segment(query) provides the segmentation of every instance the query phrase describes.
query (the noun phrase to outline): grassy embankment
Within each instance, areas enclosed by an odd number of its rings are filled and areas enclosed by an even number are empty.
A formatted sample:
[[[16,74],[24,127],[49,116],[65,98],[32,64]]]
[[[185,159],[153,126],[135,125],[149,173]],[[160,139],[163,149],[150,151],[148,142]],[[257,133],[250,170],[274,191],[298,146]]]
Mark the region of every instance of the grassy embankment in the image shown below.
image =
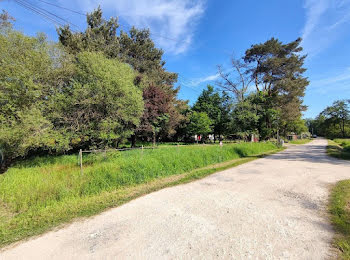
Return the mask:
[[[331,193],[329,205],[331,217],[331,221],[337,233],[336,234],[334,244],[340,251],[339,258],[344,259],[350,259],[350,180],[344,180],[337,183],[335,187],[333,188]],[[329,140],[327,149],[327,153],[332,156],[341,159],[345,159],[350,160],[350,139],[334,139],[333,141]]]
[[[299,140],[294,140],[288,142],[291,144],[304,144],[308,143],[312,141],[312,139],[297,139]]]
[[[255,159],[262,155],[271,153],[281,150],[271,143],[243,143],[239,144],[229,144],[222,147],[215,145],[168,147],[152,150],[136,150],[120,152],[109,152],[106,157],[102,154],[84,155],[84,170],[82,175],[77,164],[77,156],[39,157],[19,163],[0,176],[0,247],[27,237],[39,234],[79,217],[90,216],[104,210],[124,203],[144,194],[170,186],[201,178],[214,172],[235,166]]]
[[[331,140],[328,141],[327,152],[328,155],[341,159],[349,160],[350,158],[350,139],[334,139],[333,141]]]
[[[340,251],[339,258],[344,259],[350,259],[350,180],[344,180],[337,183],[335,187],[332,190],[330,198],[330,207],[331,221],[335,229],[336,233],[334,244]]]

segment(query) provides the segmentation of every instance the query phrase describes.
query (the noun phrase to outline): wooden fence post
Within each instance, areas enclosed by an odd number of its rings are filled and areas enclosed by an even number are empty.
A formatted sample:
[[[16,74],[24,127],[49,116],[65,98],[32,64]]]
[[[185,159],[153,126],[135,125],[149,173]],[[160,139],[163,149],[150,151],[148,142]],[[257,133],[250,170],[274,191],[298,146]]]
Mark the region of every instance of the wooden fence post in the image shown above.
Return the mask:
[[[141,154],[143,157],[144,147],[142,144],[141,150]]]
[[[82,154],[82,149],[80,149],[79,154],[80,167],[80,171],[82,175],[83,173],[83,169]]]

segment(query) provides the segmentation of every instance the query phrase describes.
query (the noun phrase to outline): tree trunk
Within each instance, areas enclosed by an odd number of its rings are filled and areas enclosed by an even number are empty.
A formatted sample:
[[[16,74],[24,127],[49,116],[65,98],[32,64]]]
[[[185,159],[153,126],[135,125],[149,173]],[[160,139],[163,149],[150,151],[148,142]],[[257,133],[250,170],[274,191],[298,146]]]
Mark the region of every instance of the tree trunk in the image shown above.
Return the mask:
[[[135,134],[131,136],[131,146],[133,149],[136,145],[136,135]]]
[[[156,133],[157,132],[153,131],[153,146],[156,146]]]

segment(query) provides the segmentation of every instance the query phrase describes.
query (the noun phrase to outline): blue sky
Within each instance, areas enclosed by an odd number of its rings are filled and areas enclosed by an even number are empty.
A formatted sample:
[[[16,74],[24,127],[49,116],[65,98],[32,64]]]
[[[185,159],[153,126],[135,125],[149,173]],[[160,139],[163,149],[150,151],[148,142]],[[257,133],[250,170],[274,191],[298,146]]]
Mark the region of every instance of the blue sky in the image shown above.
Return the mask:
[[[158,47],[162,47],[165,52],[166,67],[171,71],[179,73],[179,85],[182,87],[178,97],[194,102],[201,91],[206,85],[215,83],[217,76],[216,66],[220,64],[229,69],[230,54],[240,58],[246,49],[253,44],[263,42],[272,37],[276,37],[284,42],[292,41],[299,37],[303,38],[302,46],[308,55],[305,66],[310,83],[305,95],[304,104],[309,107],[304,117],[314,117],[336,99],[350,99],[350,29],[350,0],[266,0],[262,1],[252,0],[228,0],[224,1],[206,0],[63,0],[56,1],[49,0],[43,0],[84,13],[92,10],[100,4],[104,12],[104,17],[118,16],[121,24],[125,28],[134,25],[141,28],[151,28],[152,36]],[[31,36],[40,31],[46,33],[51,40],[57,40],[55,25],[32,13],[17,4],[12,0],[0,1],[0,9],[5,9],[16,18],[16,28]],[[33,5],[41,7],[64,18],[77,26],[76,30],[85,30],[85,20],[83,16],[48,5],[39,0],[19,0],[29,2]]]

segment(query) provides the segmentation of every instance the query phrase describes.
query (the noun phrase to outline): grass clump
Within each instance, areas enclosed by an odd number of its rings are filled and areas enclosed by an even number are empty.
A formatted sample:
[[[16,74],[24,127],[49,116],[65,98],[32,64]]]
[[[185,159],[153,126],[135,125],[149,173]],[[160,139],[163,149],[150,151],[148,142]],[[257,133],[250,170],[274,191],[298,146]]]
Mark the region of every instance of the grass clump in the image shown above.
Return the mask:
[[[350,160],[350,139],[334,139],[333,141],[331,140],[328,141],[327,152],[330,156],[341,159]]]
[[[273,143],[241,143],[239,144],[229,144],[222,147],[215,145],[203,145],[172,147],[163,147],[158,149],[136,150],[117,152],[84,155],[84,169],[81,175],[76,155],[50,157],[39,157],[19,163],[8,170],[4,175],[0,176],[0,247],[29,236],[39,234],[62,223],[67,222],[77,217],[93,215],[107,208],[119,205],[136,197],[161,188],[199,178],[218,170],[254,159],[259,155],[279,150]]]
[[[350,180],[345,180],[337,183],[335,187],[333,188],[331,193],[329,206],[330,210],[331,217],[331,221],[337,233],[335,239],[334,245],[340,250],[340,259],[350,259]]]

